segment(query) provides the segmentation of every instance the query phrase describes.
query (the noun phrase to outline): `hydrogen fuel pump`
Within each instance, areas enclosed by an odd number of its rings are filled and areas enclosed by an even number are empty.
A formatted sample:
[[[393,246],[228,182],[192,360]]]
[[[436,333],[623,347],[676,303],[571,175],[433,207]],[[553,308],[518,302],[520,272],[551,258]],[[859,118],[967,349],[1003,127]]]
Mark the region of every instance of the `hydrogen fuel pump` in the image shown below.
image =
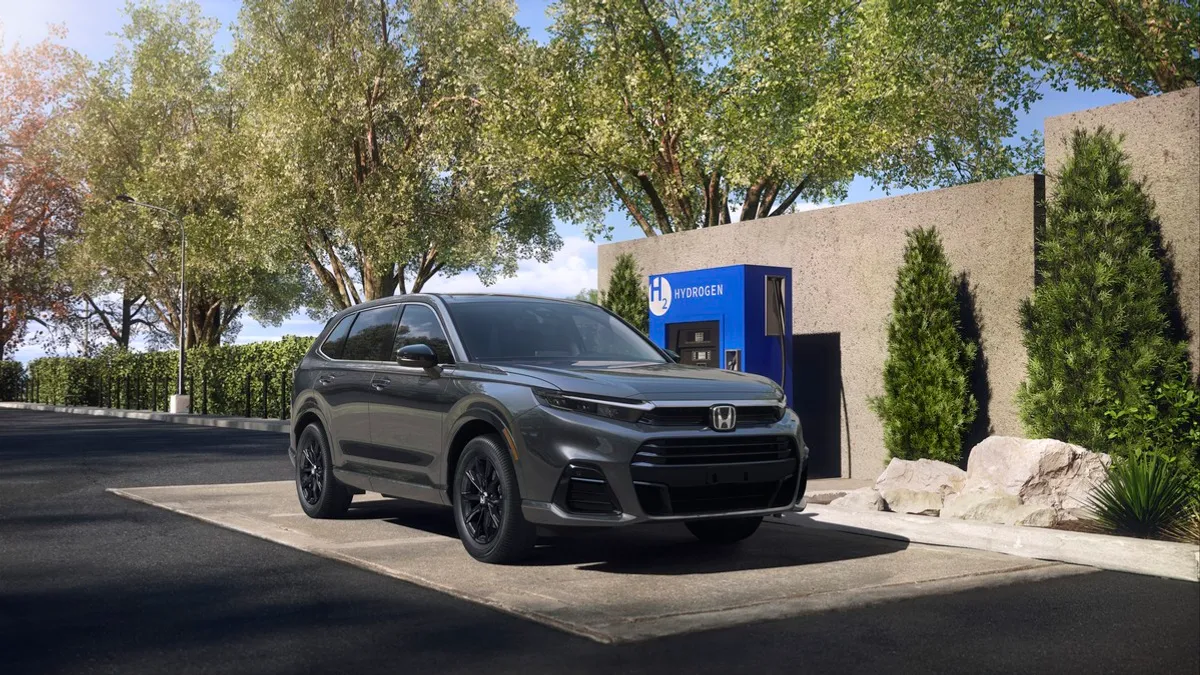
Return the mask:
[[[680,354],[680,363],[753,373],[769,377],[785,390],[789,406],[793,406],[793,383],[789,372],[792,343],[791,268],[750,265],[735,265],[651,276],[649,280],[649,336],[657,345]]]

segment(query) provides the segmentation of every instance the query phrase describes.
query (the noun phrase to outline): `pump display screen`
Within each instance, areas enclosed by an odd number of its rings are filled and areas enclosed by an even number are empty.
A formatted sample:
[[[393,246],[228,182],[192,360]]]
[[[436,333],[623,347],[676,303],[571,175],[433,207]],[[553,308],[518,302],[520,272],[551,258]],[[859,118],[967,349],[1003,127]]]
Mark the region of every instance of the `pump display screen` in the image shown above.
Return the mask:
[[[679,354],[681,364],[717,368],[721,367],[718,337],[719,325],[716,321],[672,324],[668,330],[668,347]]]

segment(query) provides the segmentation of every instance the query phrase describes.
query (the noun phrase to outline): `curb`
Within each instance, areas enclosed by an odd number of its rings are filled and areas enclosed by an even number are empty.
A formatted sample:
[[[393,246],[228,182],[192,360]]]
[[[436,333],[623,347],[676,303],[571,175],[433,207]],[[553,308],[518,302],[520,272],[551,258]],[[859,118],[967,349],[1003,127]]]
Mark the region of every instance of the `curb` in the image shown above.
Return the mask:
[[[110,417],[154,421],[179,424],[281,433],[289,433],[290,421],[253,418],[210,416],[191,414],[177,414],[153,411],[114,409],[85,406],[64,406],[34,403],[12,402],[0,402],[0,408],[18,409]]]
[[[835,530],[869,536],[927,544],[989,551],[1021,557],[1063,562],[1110,570],[1196,582],[1200,581],[1200,545],[1030,527],[1008,526],[943,518],[881,512],[861,512],[811,504],[805,511],[786,514],[780,521],[791,526]]]

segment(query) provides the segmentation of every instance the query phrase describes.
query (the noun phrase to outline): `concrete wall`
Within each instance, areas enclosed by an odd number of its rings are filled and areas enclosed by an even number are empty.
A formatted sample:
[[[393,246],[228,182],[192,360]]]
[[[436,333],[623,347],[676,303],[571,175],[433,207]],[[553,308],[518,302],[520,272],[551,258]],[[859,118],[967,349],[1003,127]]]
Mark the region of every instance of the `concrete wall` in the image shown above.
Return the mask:
[[[1200,373],[1200,87],[1188,89],[1045,119],[1047,190],[1052,194],[1054,179],[1069,153],[1069,138],[1076,127],[1091,130],[1103,126],[1125,136],[1122,147],[1129,158],[1136,178],[1146,178],[1146,189],[1155,201],[1164,237],[1173,258],[1181,307],[1190,336],[1190,352],[1194,372]]]
[[[822,416],[841,416],[805,425],[814,429],[829,420],[841,429],[837,435],[821,433],[822,440],[840,448],[813,446],[814,453],[839,453],[841,475],[873,479],[882,470],[886,456],[879,417],[869,409],[868,398],[882,394],[882,373],[886,352],[886,328],[907,229],[936,225],[954,270],[967,273],[982,320],[983,354],[987,360],[991,394],[984,407],[995,433],[1021,434],[1013,397],[1024,376],[1025,359],[1017,307],[1033,290],[1033,237],[1042,187],[1041,176],[1025,176],[817,210],[755,221],[599,246],[599,288],[606,288],[616,256],[631,252],[639,262],[643,276],[731,264],[786,266],[793,268],[794,334],[816,338],[811,344],[825,346],[808,359],[796,349],[803,366],[796,376],[797,393],[806,386],[824,389],[824,399],[837,397],[837,390],[814,380],[840,376],[841,406],[824,401]]]

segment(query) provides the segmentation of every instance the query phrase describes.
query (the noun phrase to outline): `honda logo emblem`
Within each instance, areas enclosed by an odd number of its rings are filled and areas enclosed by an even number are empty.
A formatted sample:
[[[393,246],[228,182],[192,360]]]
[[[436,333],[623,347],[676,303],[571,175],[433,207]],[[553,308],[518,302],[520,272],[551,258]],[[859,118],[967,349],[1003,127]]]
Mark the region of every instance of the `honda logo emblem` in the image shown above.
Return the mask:
[[[710,411],[711,419],[711,426],[714,430],[721,431],[730,431],[735,429],[736,425],[736,408],[731,405],[716,405],[711,407]]]

